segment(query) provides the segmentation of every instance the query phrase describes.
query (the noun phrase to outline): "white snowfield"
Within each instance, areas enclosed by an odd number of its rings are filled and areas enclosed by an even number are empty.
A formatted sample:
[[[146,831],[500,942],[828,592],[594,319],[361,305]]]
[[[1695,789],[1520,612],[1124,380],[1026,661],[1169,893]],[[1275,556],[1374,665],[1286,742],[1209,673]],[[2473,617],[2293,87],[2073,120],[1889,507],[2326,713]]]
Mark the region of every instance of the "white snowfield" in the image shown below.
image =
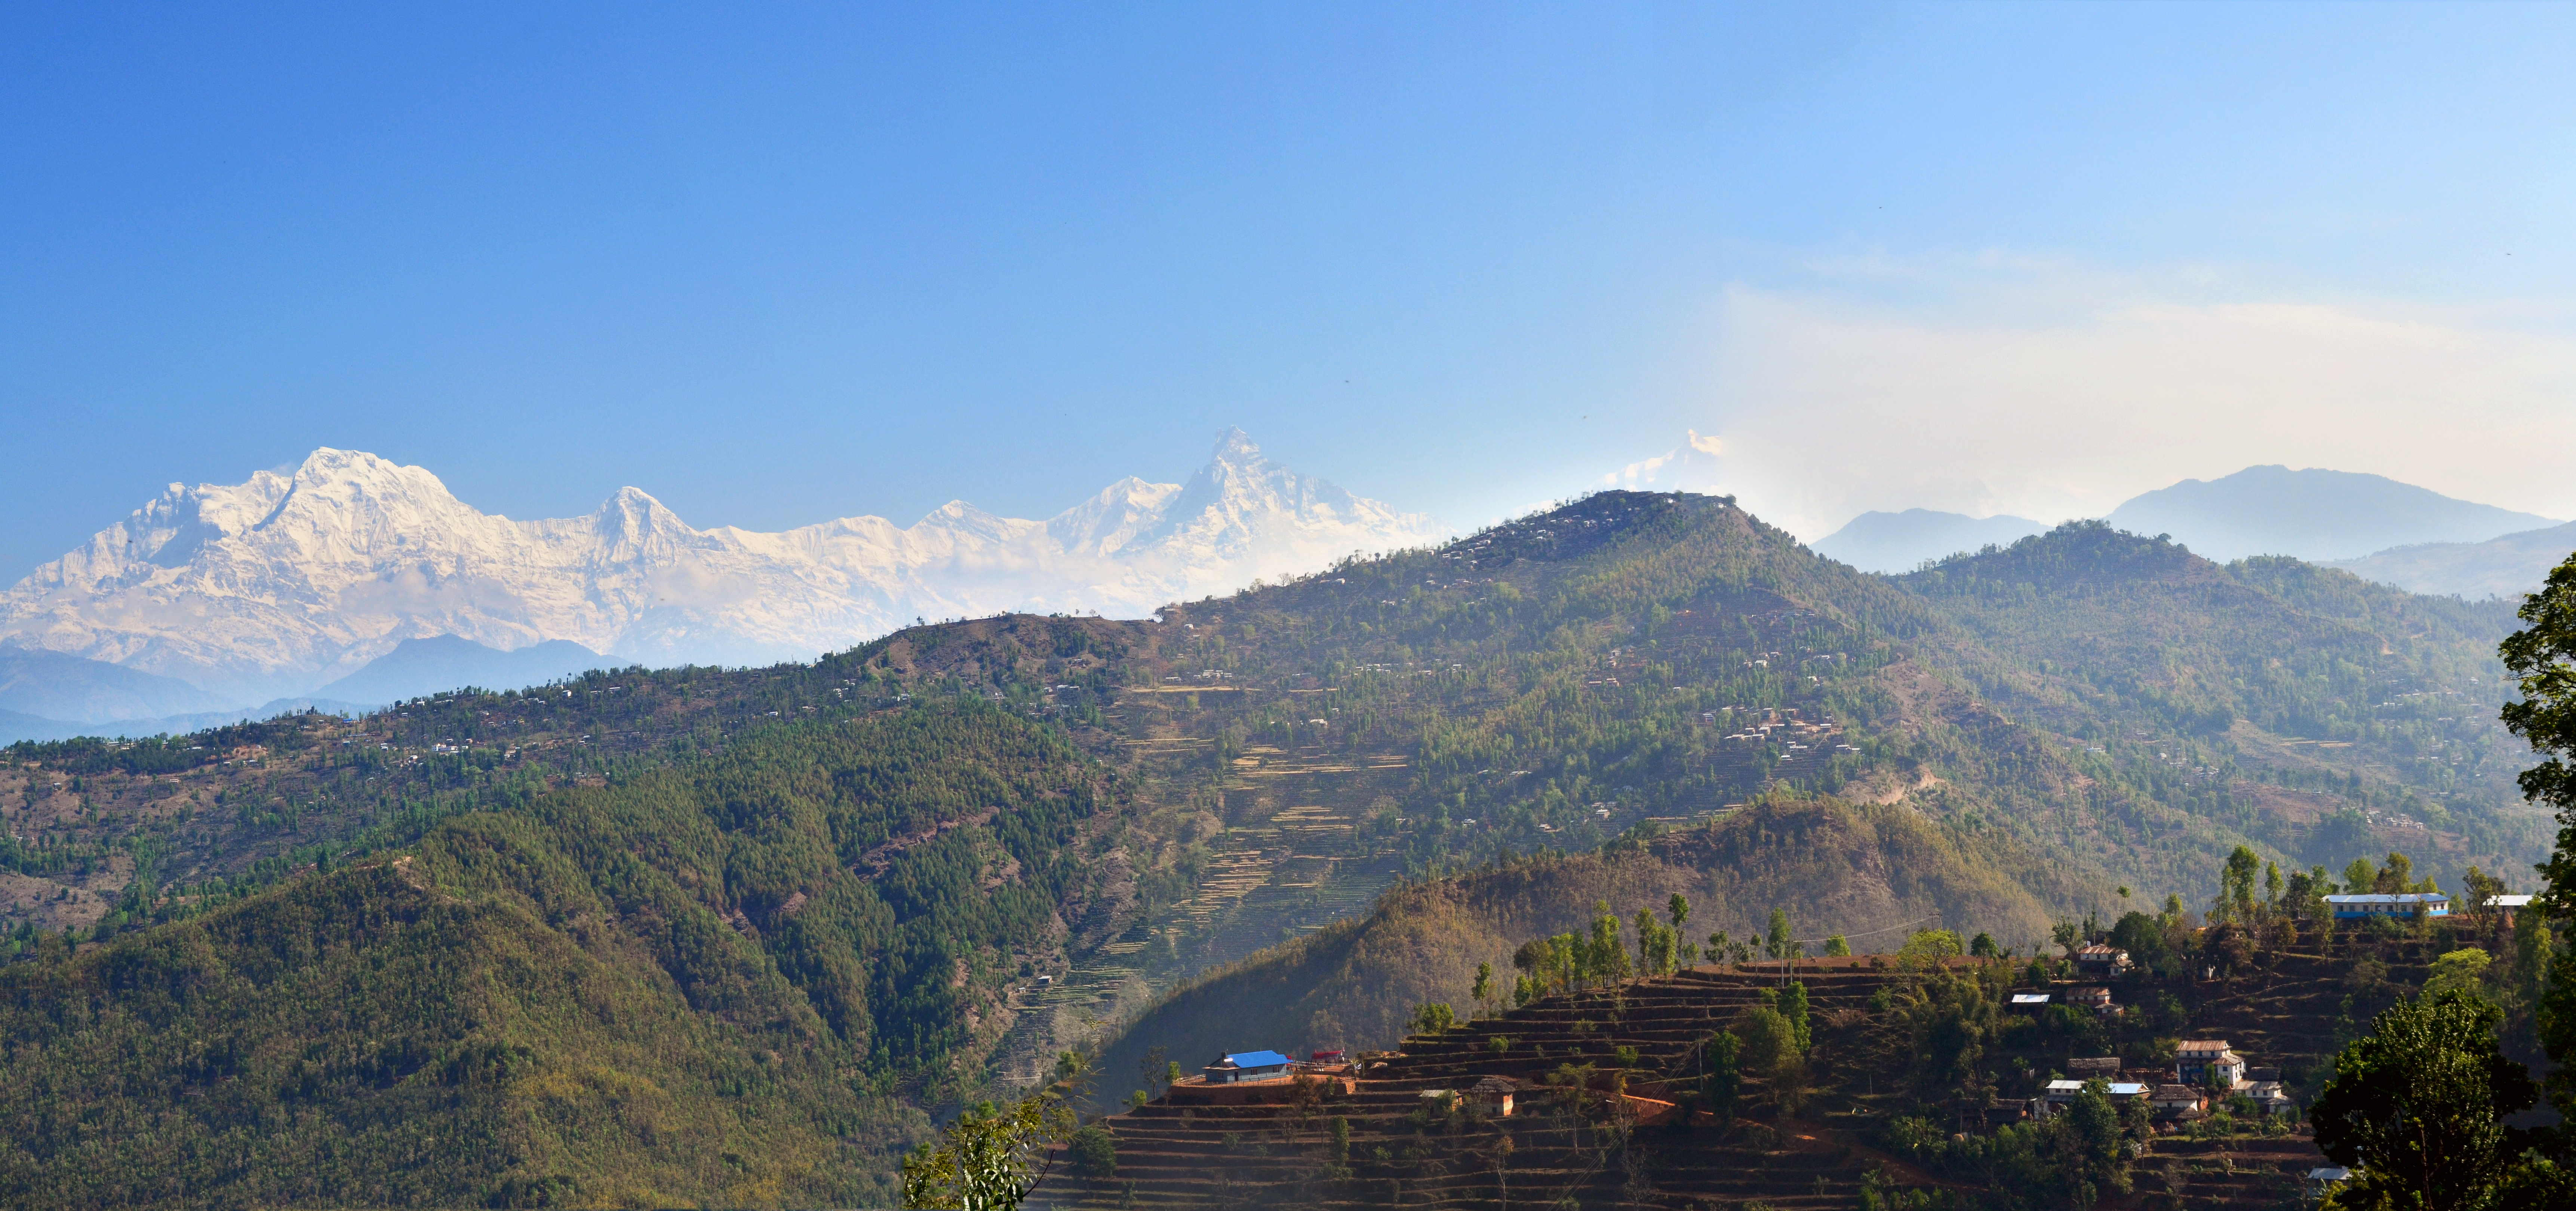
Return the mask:
[[[482,513],[456,499],[433,473],[363,453],[319,448],[290,476],[262,471],[240,485],[179,485],[0,596],[0,640],[114,662],[247,701],[308,691],[355,670],[407,638],[452,634],[503,650],[559,639],[649,664],[770,662],[846,648],[922,618],[1078,610],[1139,617],[1163,604],[1320,569],[1342,555],[1420,545],[1444,536],[1435,523],[1270,464],[1239,430],[1225,432],[1208,465],[1183,486],[1128,478],[1046,522],[1004,518],[952,501],[907,529],[867,515],[777,533],[691,528],[644,491],[626,487],[587,517],[522,521]]]

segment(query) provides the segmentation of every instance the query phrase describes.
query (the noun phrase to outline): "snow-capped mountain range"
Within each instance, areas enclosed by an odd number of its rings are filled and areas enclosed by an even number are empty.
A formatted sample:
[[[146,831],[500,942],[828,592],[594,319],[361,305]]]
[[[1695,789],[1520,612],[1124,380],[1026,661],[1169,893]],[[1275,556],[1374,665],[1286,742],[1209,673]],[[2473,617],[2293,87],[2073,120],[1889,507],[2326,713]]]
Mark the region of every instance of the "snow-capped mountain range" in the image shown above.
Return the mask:
[[[924,617],[975,616],[1010,610],[1140,616],[1163,604],[1321,568],[1342,555],[1429,543],[1445,533],[1437,524],[1270,463],[1240,430],[1226,431],[1208,463],[1184,485],[1127,478],[1047,521],[1001,518],[955,500],[905,529],[873,515],[845,518],[778,533],[692,528],[641,489],[624,488],[588,517],[521,521],[483,513],[456,499],[433,473],[359,452],[319,448],[290,474],[262,471],[240,485],[171,485],[163,495],[0,595],[0,643],[75,655],[181,680],[241,703],[307,692],[352,672],[408,639],[451,634],[504,651],[559,639],[640,663],[748,663],[807,657],[858,643]]]

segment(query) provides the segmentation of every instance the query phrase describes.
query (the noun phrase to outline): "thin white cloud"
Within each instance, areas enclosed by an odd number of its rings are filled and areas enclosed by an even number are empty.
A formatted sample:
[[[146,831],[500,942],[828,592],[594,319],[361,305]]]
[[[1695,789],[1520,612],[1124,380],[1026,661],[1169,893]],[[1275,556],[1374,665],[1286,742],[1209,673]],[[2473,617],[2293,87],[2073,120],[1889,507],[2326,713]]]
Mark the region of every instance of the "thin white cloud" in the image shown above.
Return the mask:
[[[1687,468],[1652,459],[1666,486],[1738,492],[1748,507],[1808,539],[1823,536],[1863,509],[1938,508],[1974,514],[2013,513],[2045,520],[2101,515],[2137,492],[2271,462],[2377,473],[2459,497],[2559,517],[2576,516],[2576,477],[2566,472],[2576,443],[2576,339],[2495,317],[2377,304],[2187,299],[2188,282],[2057,272],[2044,264],[1979,264],[1987,278],[1950,291],[1908,289],[1904,305],[1736,288],[1725,297],[1706,409],[1727,457]],[[1719,441],[1691,432],[1690,448],[1716,455]]]
[[[1679,451],[1671,451],[1662,455],[1630,463],[1618,470],[1605,474],[1602,478],[1603,486],[1613,488],[1635,488],[1654,485],[1660,470],[1677,457]]]

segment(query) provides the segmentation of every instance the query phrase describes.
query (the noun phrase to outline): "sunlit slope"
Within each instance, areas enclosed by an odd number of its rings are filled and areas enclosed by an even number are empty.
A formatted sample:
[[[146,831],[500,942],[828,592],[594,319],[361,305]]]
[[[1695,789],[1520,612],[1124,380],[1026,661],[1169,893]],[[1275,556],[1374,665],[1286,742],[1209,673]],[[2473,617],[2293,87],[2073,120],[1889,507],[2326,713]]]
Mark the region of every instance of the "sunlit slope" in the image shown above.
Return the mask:
[[[8,1178],[30,1200],[76,1205],[150,1197],[203,1201],[473,1204],[542,1187],[581,1201],[811,1203],[883,1201],[882,1177],[918,1115],[879,1099],[935,1103],[962,1080],[970,1090],[1012,1013],[1003,988],[1058,952],[1092,889],[1083,828],[1100,813],[1102,770],[1049,728],[971,701],[765,728],[723,749],[597,787],[558,787],[508,812],[473,812],[438,823],[406,854],[305,876],[213,912],[127,935],[71,960],[47,957],[7,968]]]
[[[573,1201],[639,1204],[863,1201],[882,1192],[865,1178],[871,1158],[838,1137],[866,1128],[880,1143],[902,1138],[906,1117],[873,1109],[849,1089],[827,1027],[759,953],[670,889],[602,898],[526,828],[488,819],[458,822],[411,858],[306,879],[285,890],[60,963],[11,967],[0,985],[0,1116],[12,1126],[0,1158],[0,1191],[11,1206],[532,1205]]]
[[[2469,862],[2521,870],[2547,852],[2545,820],[2522,805],[2512,778],[2528,754],[2495,721],[2505,688],[2494,645],[2515,626],[2510,604],[2415,596],[2289,559],[2254,559],[2222,568],[2170,544],[2081,523],[1904,578],[1956,631],[1927,636],[1926,659],[1952,667],[1983,696],[2034,724],[2102,749],[2102,762],[2149,795],[2230,825],[2284,856],[2334,865],[2390,841],[2441,854],[2446,874]]]
[[[1167,610],[1157,649],[1177,678],[1121,702],[1125,717],[1214,744],[1407,758],[1414,780],[1386,814],[1418,868],[1599,843],[1643,818],[1690,819],[1783,783],[1876,799],[1902,795],[1965,826],[2005,828],[2118,880],[2204,889],[2218,857],[2242,842],[2304,866],[2412,842],[2444,865],[2524,866],[2546,841],[2510,795],[2511,752],[2492,723],[2492,645],[2510,619],[2500,610],[2407,596],[2287,560],[2218,567],[2166,542],[2076,525],[1900,580],[1865,575],[1819,557],[1720,498],[1607,493],[1437,549],[1348,564],[1313,579]]]
[[[2499,610],[2396,593],[2286,559],[2219,567],[2168,543],[2077,524],[1901,580],[1862,575],[1814,555],[1721,499],[1606,494],[1439,549],[1337,568],[1321,578],[1171,610],[1160,643],[1185,678],[1148,699],[1171,726],[1234,743],[1409,754],[1413,781],[1382,813],[1418,872],[1436,875],[1527,852],[1588,853],[1631,829],[1681,828],[1783,788],[1867,805],[2014,887],[2009,914],[1961,895],[1962,881],[1932,881],[1912,903],[2024,946],[2026,921],[2120,908],[2114,884],[2206,897],[2226,854],[2241,843],[2289,867],[2405,848],[2450,884],[2466,862],[2519,870],[2546,844],[2517,804],[2443,761],[2394,762],[2402,744],[2433,745],[2414,717],[2483,744],[2493,708],[2475,699],[2508,618]],[[1413,932],[1383,915],[1254,958],[1216,985],[1181,993],[1127,1035],[1137,1045],[1226,1034],[1244,1013],[1294,1039],[1327,1024],[1353,1044],[1386,1043],[1404,1004],[1462,997],[1476,958],[1560,924],[1510,933],[1457,917],[1421,931],[1460,939],[1447,959],[1417,953],[1373,968],[1343,952],[1377,931]],[[1810,878],[1763,885],[1761,904],[1710,886],[1717,925],[1737,929],[1775,904],[1806,920],[1831,911],[1839,888],[1867,887],[1865,847],[1822,846]],[[1501,876],[1467,872],[1398,894],[1391,906],[1442,899]],[[1331,716],[1254,691],[1291,683],[1329,692]],[[1334,992],[1353,963],[1387,991],[1351,1002]],[[1571,891],[1558,911],[1588,912],[1597,889]]]

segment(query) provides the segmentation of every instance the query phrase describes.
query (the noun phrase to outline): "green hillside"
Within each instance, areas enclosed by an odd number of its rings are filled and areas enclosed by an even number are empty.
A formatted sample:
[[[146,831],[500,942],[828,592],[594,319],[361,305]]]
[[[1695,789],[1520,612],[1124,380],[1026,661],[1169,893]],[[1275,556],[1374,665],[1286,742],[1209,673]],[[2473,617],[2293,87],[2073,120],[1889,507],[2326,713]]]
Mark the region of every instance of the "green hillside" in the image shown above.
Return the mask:
[[[1693,940],[1722,928],[1738,939],[1754,938],[1773,907],[1790,907],[1797,936],[1816,954],[1830,934],[1851,934],[1860,949],[1893,950],[1912,930],[1942,923],[2028,943],[2047,938],[2056,905],[2078,897],[2057,869],[2014,845],[1962,839],[1908,808],[1782,796],[1710,824],[1608,847],[1607,853],[1534,858],[1451,878],[1409,884],[1386,895],[1369,913],[1256,956],[1179,990],[1144,1014],[1103,1056],[1103,1070],[1123,1075],[1153,1049],[1187,1060],[1264,1046],[1286,1050],[1387,1045],[1401,1037],[1414,1005],[1433,1001],[1468,1006],[1480,962],[1509,977],[1515,948],[1532,938],[1585,931],[1605,902],[1624,919],[1642,907],[1660,914],[1674,893],[1690,903]]]
[[[748,947],[715,946],[679,981],[636,933],[613,926],[605,902],[585,897],[523,830],[487,819],[444,831],[418,856],[302,880],[285,890],[59,962],[15,965],[0,977],[0,1029],[11,1044],[0,1066],[0,1118],[11,1125],[0,1159],[0,1195],[12,1206],[498,1205],[873,1202],[885,1197],[868,1173],[881,1165],[842,1138],[856,1133],[882,1149],[924,1126],[917,1114],[852,1096],[825,1027]]]
[[[980,1066],[1011,1013],[1005,988],[1054,955],[1092,885],[1084,865],[1107,774],[1052,729],[984,704],[959,702],[754,729],[723,748],[596,787],[561,787],[510,811],[469,811],[434,824],[400,856],[310,873],[238,900],[62,957],[57,935],[5,972],[5,1081],[15,1144],[4,1172],[16,1205],[141,1201],[476,1203],[492,1200],[835,1202],[881,1200],[890,1151],[925,1123],[915,1106],[980,1083]]]
[[[2169,544],[2079,522],[2005,548],[1955,559],[1903,580],[1958,627],[1941,641],[1943,659],[1990,701],[2055,734],[2083,743],[2140,792],[2236,830],[2286,857],[2333,866],[2388,841],[2441,853],[2446,875],[2469,863],[2524,870],[2548,851],[2547,816],[2524,805],[2513,779],[2529,754],[2496,720],[2508,688],[2494,647],[2515,626],[2514,603],[2418,597],[2290,559],[2262,557],[2221,568]]]

